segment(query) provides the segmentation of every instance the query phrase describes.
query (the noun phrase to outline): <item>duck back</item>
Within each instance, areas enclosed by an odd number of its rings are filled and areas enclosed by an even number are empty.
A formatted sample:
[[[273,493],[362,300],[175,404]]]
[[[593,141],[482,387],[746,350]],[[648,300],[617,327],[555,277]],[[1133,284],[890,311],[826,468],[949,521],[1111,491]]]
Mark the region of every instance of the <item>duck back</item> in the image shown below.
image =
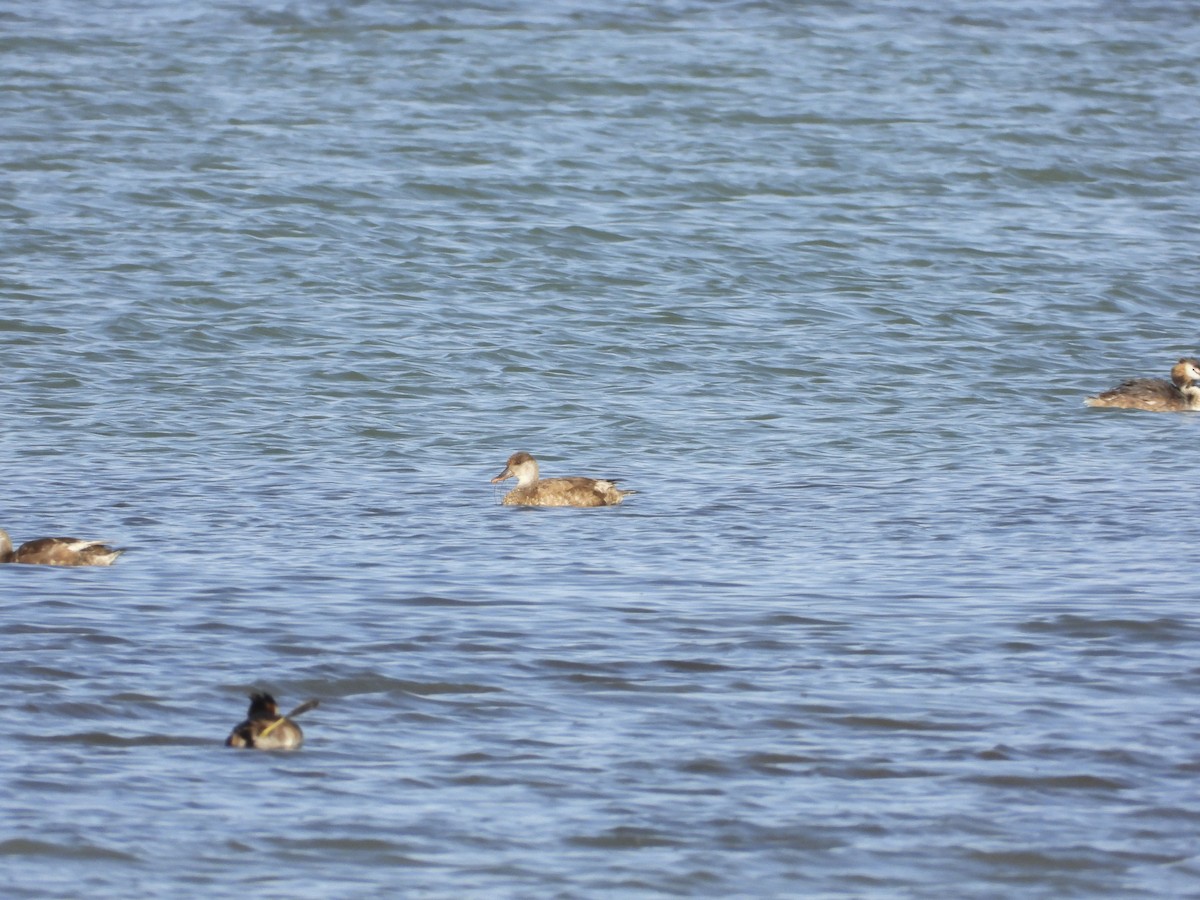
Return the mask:
[[[596,507],[619,504],[630,491],[620,491],[612,481],[578,477],[559,477],[540,480],[529,486],[515,488],[504,497],[503,504],[508,505],[519,505],[561,507]]]
[[[1200,391],[1186,388],[1182,389],[1164,380],[1146,378],[1126,381],[1117,387],[1085,400],[1087,406],[1158,411],[1183,411],[1200,408]]]
[[[17,563],[62,566],[109,566],[125,551],[109,547],[100,541],[81,540],[73,538],[55,538],[47,537],[29,541],[21,545],[14,553],[11,561]]]

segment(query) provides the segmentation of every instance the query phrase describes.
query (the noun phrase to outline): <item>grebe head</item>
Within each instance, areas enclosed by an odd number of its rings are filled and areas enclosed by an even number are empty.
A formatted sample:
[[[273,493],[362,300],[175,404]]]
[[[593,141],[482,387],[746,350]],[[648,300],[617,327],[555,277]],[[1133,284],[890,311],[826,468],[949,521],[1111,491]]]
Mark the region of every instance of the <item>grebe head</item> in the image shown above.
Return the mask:
[[[1181,388],[1195,381],[1200,380],[1200,362],[1193,358],[1182,358],[1171,370],[1172,381]]]
[[[539,471],[537,462],[529,453],[521,451],[514,454],[508,459],[505,470],[491,480],[491,483],[498,483],[508,478],[516,477],[518,487],[524,487],[537,482]]]
[[[265,692],[252,694],[250,698],[250,704],[247,718],[253,720],[273,720],[279,717],[276,701],[271,694]]]

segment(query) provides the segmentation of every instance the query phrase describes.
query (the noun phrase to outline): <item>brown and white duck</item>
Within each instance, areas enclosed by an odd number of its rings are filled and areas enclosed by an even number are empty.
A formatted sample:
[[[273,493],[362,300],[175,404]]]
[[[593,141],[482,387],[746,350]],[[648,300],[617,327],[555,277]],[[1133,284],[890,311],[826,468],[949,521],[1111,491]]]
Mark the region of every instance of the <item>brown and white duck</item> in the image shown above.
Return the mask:
[[[1084,400],[1086,406],[1157,411],[1189,411],[1200,410],[1200,388],[1192,384],[1200,378],[1200,362],[1193,358],[1183,358],[1171,368],[1171,381],[1146,378],[1129,380],[1110,390]]]
[[[299,748],[303,742],[303,730],[291,719],[318,706],[320,702],[314,699],[306,701],[285,716],[280,716],[275,699],[268,693],[262,692],[251,694],[247,719],[235,727],[225,742],[227,747],[267,750],[291,750]]]
[[[518,484],[503,497],[502,504],[509,505],[558,507],[599,507],[619,504],[625,497],[637,492],[619,489],[613,481],[576,476],[539,479],[539,467],[535,459],[527,452],[517,452],[510,457],[504,470],[490,481],[498,483],[510,478],[516,478]]]
[[[10,536],[4,530],[0,530],[0,563],[12,563],[63,566],[109,566],[123,553],[123,549],[114,549],[99,541],[59,537],[44,537],[25,542],[14,550]]]

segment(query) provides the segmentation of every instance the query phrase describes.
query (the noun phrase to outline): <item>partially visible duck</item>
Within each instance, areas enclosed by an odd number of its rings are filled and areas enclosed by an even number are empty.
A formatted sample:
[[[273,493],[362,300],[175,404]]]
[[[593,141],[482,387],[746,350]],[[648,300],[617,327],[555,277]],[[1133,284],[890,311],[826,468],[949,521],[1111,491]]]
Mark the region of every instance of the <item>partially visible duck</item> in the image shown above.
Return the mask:
[[[1183,358],[1171,369],[1171,381],[1145,378],[1128,380],[1115,388],[1084,400],[1086,406],[1145,410],[1152,411],[1185,411],[1200,410],[1200,388],[1191,383],[1200,379],[1200,362],[1193,358]]]
[[[292,718],[318,706],[319,700],[309,700],[294,709],[286,716],[280,716],[275,699],[267,692],[251,694],[247,719],[234,728],[226,741],[227,747],[267,750],[290,750],[299,748],[303,742],[303,733]]]
[[[620,490],[612,481],[582,477],[561,477],[539,480],[539,470],[537,461],[527,452],[517,452],[509,458],[505,469],[490,482],[498,483],[510,478],[517,478],[517,485],[504,496],[502,503],[508,505],[559,507],[596,507],[620,504],[624,497],[637,492],[629,490]]]
[[[53,537],[38,538],[24,543],[14,550],[11,539],[7,532],[0,530],[0,563],[14,563],[62,566],[110,566],[124,550],[111,548],[101,541],[81,540],[73,538]]]

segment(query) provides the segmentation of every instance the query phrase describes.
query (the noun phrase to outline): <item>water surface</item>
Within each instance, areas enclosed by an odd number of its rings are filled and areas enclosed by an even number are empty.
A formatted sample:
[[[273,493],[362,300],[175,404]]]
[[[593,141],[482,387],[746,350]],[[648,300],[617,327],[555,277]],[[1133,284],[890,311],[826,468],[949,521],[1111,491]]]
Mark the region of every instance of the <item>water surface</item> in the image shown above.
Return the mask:
[[[1199,288],[1198,14],[1190,3],[992,4],[699,2],[535,5],[352,2],[93,4],[62,1],[0,9],[0,345],[3,349],[3,525],[17,540],[62,533],[109,539],[129,552],[109,571],[9,567],[0,573],[2,884],[10,897],[255,896],[1190,896],[1198,894],[1197,620],[1189,459],[1197,418],[1084,409],[1081,398],[1199,351],[1190,325]],[[489,480],[518,448],[535,453],[545,473],[609,476],[640,492],[621,507],[588,511],[503,509]],[[276,756],[223,750],[253,688],[271,690],[285,709],[313,695],[303,751]]]

